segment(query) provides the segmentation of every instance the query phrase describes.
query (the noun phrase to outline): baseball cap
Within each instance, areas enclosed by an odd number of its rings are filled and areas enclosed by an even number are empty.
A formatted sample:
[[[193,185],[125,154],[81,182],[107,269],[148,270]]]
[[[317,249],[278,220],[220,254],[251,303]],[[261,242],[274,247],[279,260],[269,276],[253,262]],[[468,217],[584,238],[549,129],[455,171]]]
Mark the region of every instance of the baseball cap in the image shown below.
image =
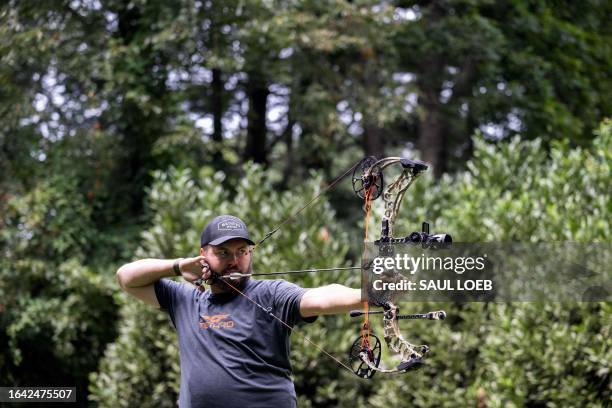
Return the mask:
[[[246,240],[251,245],[256,245],[251,239],[245,223],[237,217],[230,215],[222,215],[216,217],[206,225],[201,235],[201,247],[208,245],[219,245],[229,240],[239,238]]]

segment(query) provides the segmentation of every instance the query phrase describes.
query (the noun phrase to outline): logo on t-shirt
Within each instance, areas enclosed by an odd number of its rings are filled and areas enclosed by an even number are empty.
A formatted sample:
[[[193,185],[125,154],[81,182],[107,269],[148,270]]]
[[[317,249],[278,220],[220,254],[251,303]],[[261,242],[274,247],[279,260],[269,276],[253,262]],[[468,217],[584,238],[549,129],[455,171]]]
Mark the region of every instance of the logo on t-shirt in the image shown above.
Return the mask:
[[[229,318],[230,314],[219,314],[217,315],[208,316],[206,315],[201,315],[200,318],[199,324],[201,328],[206,329],[212,328],[213,329],[226,329],[234,327],[234,321]]]

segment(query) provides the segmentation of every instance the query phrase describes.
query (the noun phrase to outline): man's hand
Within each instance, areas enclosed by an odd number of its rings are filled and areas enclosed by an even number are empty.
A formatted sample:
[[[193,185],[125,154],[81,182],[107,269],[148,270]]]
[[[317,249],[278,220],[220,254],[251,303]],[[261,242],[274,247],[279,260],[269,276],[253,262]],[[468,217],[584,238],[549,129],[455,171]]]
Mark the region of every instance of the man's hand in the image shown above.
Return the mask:
[[[208,265],[204,256],[199,256],[191,258],[185,258],[179,261],[179,268],[181,272],[182,277],[189,282],[192,283],[199,279],[203,279],[205,280],[209,279],[211,274]]]

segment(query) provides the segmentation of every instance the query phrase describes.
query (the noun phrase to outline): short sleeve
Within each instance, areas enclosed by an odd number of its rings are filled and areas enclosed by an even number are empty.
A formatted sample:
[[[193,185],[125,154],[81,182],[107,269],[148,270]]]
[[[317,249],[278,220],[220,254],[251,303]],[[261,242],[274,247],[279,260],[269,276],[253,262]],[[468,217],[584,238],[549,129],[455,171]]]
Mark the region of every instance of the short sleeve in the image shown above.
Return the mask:
[[[312,323],[317,319],[317,316],[306,318],[302,317],[300,311],[300,305],[302,297],[307,290],[295,284],[282,280],[275,280],[274,297],[274,301],[275,307],[280,313],[284,321],[292,326],[301,322]]]
[[[161,309],[167,312],[171,318],[176,328],[175,319],[175,313],[177,300],[181,294],[181,284],[169,279],[161,279],[155,283],[154,286],[156,296]]]

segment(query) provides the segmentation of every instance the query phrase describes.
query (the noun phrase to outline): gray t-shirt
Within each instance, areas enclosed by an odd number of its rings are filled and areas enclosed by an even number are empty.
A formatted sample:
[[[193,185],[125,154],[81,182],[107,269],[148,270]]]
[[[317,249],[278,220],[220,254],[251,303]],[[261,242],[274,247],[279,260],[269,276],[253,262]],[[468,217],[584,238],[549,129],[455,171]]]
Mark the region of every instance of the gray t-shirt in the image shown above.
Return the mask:
[[[192,285],[163,279],[155,283],[155,292],[161,308],[167,311],[176,329],[179,342],[181,374],[179,404],[180,408],[195,407],[250,407],[296,407],[296,395],[291,377],[290,350],[290,330],[240,294],[214,295],[210,291],[200,292]],[[242,292],[265,308],[271,307],[271,312],[291,326],[303,321],[299,311],[300,301],[306,290],[294,284],[281,280],[248,280]]]

